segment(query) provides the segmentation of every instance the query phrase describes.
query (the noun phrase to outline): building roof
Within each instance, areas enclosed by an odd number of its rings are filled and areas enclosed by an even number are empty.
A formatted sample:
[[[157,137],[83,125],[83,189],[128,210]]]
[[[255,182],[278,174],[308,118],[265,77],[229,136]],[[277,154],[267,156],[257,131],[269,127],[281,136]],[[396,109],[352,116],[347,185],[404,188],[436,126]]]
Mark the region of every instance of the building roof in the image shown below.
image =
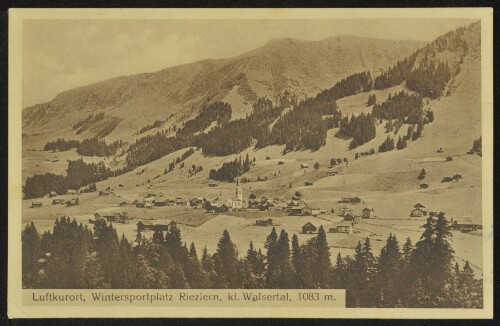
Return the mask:
[[[416,208],[427,208],[425,206],[420,203],[415,204],[413,207]]]
[[[304,227],[302,228],[307,227],[312,227],[316,228],[317,227],[310,222],[308,222],[302,226]]]

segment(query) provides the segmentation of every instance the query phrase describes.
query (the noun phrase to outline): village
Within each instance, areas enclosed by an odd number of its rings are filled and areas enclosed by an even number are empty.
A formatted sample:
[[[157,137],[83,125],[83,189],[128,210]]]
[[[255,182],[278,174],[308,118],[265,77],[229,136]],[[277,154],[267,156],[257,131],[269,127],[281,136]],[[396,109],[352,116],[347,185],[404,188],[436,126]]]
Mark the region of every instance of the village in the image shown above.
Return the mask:
[[[316,234],[321,224],[328,233],[335,234],[353,235],[358,239],[370,226],[369,221],[385,220],[383,216],[378,216],[373,208],[368,205],[364,200],[358,197],[343,197],[327,208],[309,204],[303,197],[302,191],[297,191],[290,199],[274,197],[270,198],[264,195],[259,198],[254,192],[250,191],[248,199],[244,199],[244,193],[242,185],[238,179],[234,187],[233,196],[220,196],[210,199],[201,197],[182,198],[184,197],[166,198],[162,192],[149,191],[142,197],[129,201],[117,195],[115,191],[109,187],[103,190],[84,191],[68,190],[66,194],[61,196],[52,191],[44,197],[50,199],[46,204],[56,207],[71,207],[80,205],[81,201],[78,197],[84,197],[92,193],[97,193],[99,198],[105,202],[114,202],[114,204],[102,204],[106,208],[90,212],[86,211],[77,216],[92,216],[83,222],[93,224],[100,219],[115,225],[124,225],[132,237],[132,232],[143,233],[158,231],[167,231],[172,225],[183,224],[190,228],[197,227],[217,216],[236,217],[244,217],[252,222],[254,227],[268,228],[275,227],[287,228],[287,217],[295,226],[299,220],[300,225],[299,232],[304,235],[311,235]],[[451,215],[446,217],[453,230],[463,233],[476,233],[481,231],[482,226],[474,222],[472,218],[468,216]],[[429,216],[436,217],[439,212],[431,210],[418,201],[412,207],[408,207],[407,220],[424,222]],[[45,205],[40,201],[31,201],[30,209],[40,209]],[[202,223],[186,223],[184,215],[192,215],[192,220],[198,218]],[[175,211],[184,213],[176,217]]]

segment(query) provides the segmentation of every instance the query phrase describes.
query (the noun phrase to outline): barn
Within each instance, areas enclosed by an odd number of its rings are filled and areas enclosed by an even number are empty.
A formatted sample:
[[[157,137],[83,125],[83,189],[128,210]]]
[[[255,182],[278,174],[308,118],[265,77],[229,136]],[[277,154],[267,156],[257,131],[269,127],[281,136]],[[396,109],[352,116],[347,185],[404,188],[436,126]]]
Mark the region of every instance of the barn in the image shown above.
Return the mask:
[[[311,234],[316,232],[317,230],[316,226],[314,226],[311,222],[307,222],[306,224],[302,226],[302,233],[305,234]]]

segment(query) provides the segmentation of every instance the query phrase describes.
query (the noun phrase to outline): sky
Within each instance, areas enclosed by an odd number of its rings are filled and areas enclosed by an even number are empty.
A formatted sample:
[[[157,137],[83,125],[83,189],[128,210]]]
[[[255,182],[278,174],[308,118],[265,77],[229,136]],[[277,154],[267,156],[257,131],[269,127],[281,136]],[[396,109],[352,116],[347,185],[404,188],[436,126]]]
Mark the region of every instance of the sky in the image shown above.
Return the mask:
[[[158,71],[164,68],[210,58],[224,58],[236,56],[266,44],[271,39],[290,37],[296,39],[313,41],[344,34],[377,38],[431,41],[443,34],[460,26],[470,24],[472,20],[456,19],[337,19],[324,20],[318,19],[302,20],[232,20],[228,19],[196,20],[24,20],[23,25],[22,55],[23,65],[23,107],[49,101],[62,91],[119,76]]]

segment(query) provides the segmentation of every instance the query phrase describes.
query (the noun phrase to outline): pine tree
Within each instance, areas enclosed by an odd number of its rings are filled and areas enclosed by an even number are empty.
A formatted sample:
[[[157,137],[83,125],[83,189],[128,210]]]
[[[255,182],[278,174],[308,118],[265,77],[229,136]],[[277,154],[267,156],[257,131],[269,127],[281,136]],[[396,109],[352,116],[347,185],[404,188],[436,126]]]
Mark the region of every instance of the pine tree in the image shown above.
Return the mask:
[[[238,261],[236,247],[230,238],[229,232],[225,229],[221,237],[217,246],[217,250],[214,255],[215,269],[217,276],[218,284],[219,288],[237,288],[240,284],[239,262]]]
[[[37,286],[38,282],[38,277],[40,266],[38,261],[41,257],[41,242],[40,237],[35,227],[33,222],[29,223],[31,224],[27,224],[22,232],[22,277],[23,287],[33,288]]]
[[[376,274],[373,281],[374,291],[373,295],[377,296],[378,306],[387,307],[394,307],[400,304],[400,297],[401,289],[399,281],[401,279],[402,265],[401,255],[396,237],[391,234],[388,238],[385,245],[382,249],[377,262]]]
[[[329,288],[331,284],[331,267],[330,254],[325,231],[322,225],[318,229],[317,241],[316,239],[317,251],[317,257],[314,268],[315,274],[315,280],[319,288]]]
[[[277,247],[278,237],[275,228],[273,227],[271,232],[266,241],[265,246],[267,250],[266,258],[267,258],[266,282],[267,288],[277,288],[279,280],[278,279],[278,268],[279,270],[278,261],[278,245]]]

